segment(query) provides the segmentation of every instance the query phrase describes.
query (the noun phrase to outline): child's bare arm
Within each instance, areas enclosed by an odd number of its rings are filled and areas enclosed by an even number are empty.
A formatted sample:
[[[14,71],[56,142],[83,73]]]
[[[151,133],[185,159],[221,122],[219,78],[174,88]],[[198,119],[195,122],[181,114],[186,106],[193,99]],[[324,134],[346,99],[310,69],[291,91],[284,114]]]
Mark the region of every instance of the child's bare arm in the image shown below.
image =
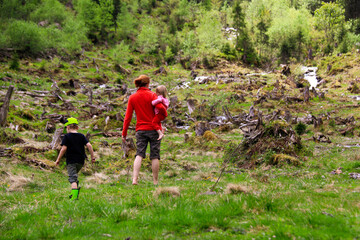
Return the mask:
[[[60,151],[56,161],[55,164],[58,165],[59,165],[60,160],[64,155],[66,152],[67,148],[68,147],[63,145]]]
[[[93,164],[95,161],[95,157],[93,149],[91,144],[88,142],[86,145],[86,146],[88,149],[91,155],[91,160]]]

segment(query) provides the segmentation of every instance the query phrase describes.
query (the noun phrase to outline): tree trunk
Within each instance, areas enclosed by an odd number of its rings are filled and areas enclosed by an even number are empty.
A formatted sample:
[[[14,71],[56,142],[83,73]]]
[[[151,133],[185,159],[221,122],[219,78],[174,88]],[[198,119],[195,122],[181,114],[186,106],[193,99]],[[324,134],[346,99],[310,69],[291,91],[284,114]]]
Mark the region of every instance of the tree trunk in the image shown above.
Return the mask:
[[[6,123],[7,114],[9,109],[10,100],[14,89],[14,86],[11,85],[8,90],[4,100],[4,102],[1,108],[0,113],[0,126],[4,126]]]

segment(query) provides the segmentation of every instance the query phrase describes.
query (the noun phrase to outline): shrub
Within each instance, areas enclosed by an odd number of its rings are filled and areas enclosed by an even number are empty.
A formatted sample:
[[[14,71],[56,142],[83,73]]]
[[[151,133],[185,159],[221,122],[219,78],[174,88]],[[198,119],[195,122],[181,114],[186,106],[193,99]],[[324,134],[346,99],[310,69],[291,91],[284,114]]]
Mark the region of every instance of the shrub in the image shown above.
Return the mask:
[[[305,133],[307,126],[307,125],[301,122],[300,121],[297,125],[296,123],[295,130],[298,135],[301,135]]]
[[[0,7],[0,18],[7,19],[13,18],[14,19],[27,19],[31,12],[37,8],[41,1],[42,0],[25,0],[27,1],[19,0],[3,0],[5,1],[0,1],[1,2]],[[26,2],[26,4],[23,3]]]
[[[122,41],[119,45],[118,43],[113,50],[113,54],[114,60],[115,62],[121,65],[128,63],[131,57],[131,52],[129,47],[130,46],[124,43],[126,42]]]
[[[27,51],[31,53],[37,53],[43,51],[47,46],[44,40],[44,33],[42,29],[38,27],[34,22],[28,22],[20,20],[16,20],[11,23],[5,33],[8,37],[9,41],[9,47],[15,48],[17,50],[23,51]]]
[[[50,24],[53,23],[57,23],[62,24],[70,15],[70,13],[66,11],[66,7],[56,0],[46,0],[48,1],[43,1],[43,2],[32,14],[31,12],[30,19],[33,21],[38,22],[47,20]]]
[[[147,20],[142,27],[138,36],[137,37],[136,43],[140,50],[144,53],[152,54],[157,52],[159,44],[159,32],[160,32],[159,28],[153,21],[149,20]]]
[[[20,68],[20,64],[18,55],[15,54],[10,62],[10,64],[9,68],[13,70],[19,70]]]

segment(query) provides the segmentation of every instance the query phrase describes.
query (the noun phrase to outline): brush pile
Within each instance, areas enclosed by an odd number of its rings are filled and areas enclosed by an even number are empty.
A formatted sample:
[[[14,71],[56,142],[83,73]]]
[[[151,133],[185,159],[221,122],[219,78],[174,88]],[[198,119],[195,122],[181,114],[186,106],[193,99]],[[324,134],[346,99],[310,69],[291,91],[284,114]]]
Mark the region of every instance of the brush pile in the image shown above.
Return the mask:
[[[264,163],[275,165],[289,164],[294,165],[299,165],[298,154],[302,147],[301,143],[301,139],[292,127],[292,126],[285,121],[281,120],[272,120],[265,123],[263,122],[261,114],[258,114],[257,120],[252,122],[254,124],[245,124],[239,127],[244,131],[244,139],[240,145],[236,147],[231,147],[226,151],[225,156],[242,168],[251,168],[257,165]]]

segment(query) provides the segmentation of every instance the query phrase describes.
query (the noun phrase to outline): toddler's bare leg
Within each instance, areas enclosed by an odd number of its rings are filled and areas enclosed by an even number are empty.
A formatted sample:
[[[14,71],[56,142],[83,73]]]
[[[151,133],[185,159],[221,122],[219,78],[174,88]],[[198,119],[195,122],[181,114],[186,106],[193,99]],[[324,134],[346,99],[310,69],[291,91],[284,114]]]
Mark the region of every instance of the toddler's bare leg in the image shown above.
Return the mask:
[[[159,135],[158,139],[156,140],[161,140],[164,136],[163,132],[161,130],[157,130],[157,131]]]

